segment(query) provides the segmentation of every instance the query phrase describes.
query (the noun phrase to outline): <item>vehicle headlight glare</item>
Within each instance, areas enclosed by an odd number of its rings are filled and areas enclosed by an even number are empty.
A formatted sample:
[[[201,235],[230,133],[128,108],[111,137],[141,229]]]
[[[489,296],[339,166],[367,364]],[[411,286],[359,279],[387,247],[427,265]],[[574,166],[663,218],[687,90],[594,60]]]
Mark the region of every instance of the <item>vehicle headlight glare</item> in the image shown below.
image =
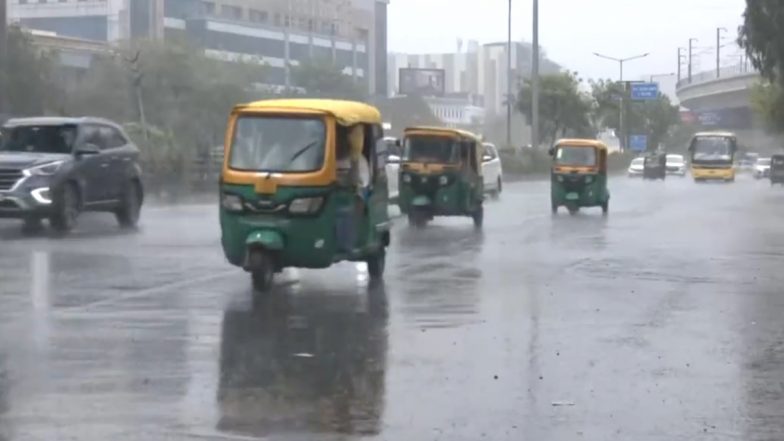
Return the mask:
[[[438,181],[441,186],[444,186],[448,184],[449,180],[447,176],[441,176]]]
[[[230,212],[241,212],[244,210],[242,197],[234,194],[224,193],[221,197],[221,206],[226,210]]]
[[[289,211],[294,214],[308,214],[317,212],[321,207],[323,203],[324,199],[323,197],[308,197],[295,199],[289,204]]]
[[[41,204],[48,205],[52,203],[50,192],[50,187],[44,187],[42,188],[38,188],[31,191],[31,195],[37,202]]]

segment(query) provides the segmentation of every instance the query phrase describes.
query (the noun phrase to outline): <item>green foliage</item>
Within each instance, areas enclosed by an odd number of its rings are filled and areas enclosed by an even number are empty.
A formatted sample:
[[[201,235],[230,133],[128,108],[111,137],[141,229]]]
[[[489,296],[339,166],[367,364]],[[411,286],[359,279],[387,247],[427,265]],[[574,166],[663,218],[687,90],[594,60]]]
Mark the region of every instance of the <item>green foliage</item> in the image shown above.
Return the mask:
[[[567,71],[554,74],[543,75],[540,79],[540,98],[539,102],[540,120],[539,129],[542,141],[550,143],[561,137],[568,136],[592,136],[593,132],[589,116],[592,105],[590,96],[580,90],[581,81],[575,73]],[[524,85],[519,92],[517,106],[519,111],[531,120],[532,93],[530,80],[526,79]]]
[[[54,97],[58,95],[52,76],[52,54],[38,51],[32,45],[30,37],[17,27],[13,26],[8,28],[7,43],[7,50],[5,55],[0,61],[0,87],[6,112],[15,116],[38,115],[50,110],[48,105]]]
[[[649,147],[654,147],[666,140],[669,133],[679,122],[678,108],[674,105],[666,95],[660,94],[658,99],[649,101],[635,101],[627,100],[626,115],[626,127],[629,133],[639,133],[649,135]],[[621,83],[609,80],[590,81],[591,89],[591,95],[594,101],[592,116],[593,124],[598,128],[606,127],[611,128],[619,132],[621,98],[626,93]]]
[[[291,72],[292,81],[295,86],[305,89],[308,96],[327,98],[362,100],[366,96],[360,83],[355,81],[352,77],[343,73],[342,69],[329,60],[321,59],[310,59],[292,67]]]
[[[751,102],[753,111],[761,116],[766,128],[772,132],[784,132],[784,89],[782,85],[778,83],[762,82],[755,85],[751,91]]]
[[[739,29],[739,37],[738,42],[746,51],[754,67],[760,70],[763,76],[771,81],[784,83],[782,75],[784,71],[784,3],[780,0],[747,0],[743,23]]]

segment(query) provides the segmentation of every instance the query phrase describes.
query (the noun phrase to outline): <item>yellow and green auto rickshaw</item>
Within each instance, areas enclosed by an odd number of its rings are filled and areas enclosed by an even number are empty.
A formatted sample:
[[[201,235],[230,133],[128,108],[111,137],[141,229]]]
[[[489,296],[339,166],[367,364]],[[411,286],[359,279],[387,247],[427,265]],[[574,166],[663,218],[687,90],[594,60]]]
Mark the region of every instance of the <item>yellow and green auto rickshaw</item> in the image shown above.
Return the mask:
[[[556,142],[550,151],[553,161],[551,172],[551,202],[552,212],[557,213],[559,206],[565,206],[571,214],[576,214],[581,207],[601,207],[604,213],[608,213],[610,196],[607,186],[607,146],[600,141],[588,139],[563,139]]]
[[[435,216],[471,216],[476,227],[481,227],[483,220],[483,183],[481,166],[483,149],[482,140],[475,134],[462,130],[446,128],[424,127],[413,127],[405,130],[403,145],[403,155],[400,168],[398,204],[402,212],[407,215],[410,224],[419,227],[423,226]]]
[[[366,261],[370,278],[381,278],[384,270],[385,250],[390,242],[390,224],[387,211],[388,193],[384,168],[382,123],[378,109],[365,104],[345,101],[296,99],[262,101],[236,106],[230,116],[225,140],[226,150],[220,183],[220,218],[223,250],[229,262],[250,272],[256,292],[265,292],[271,287],[274,274],[287,267],[325,268],[339,261]]]

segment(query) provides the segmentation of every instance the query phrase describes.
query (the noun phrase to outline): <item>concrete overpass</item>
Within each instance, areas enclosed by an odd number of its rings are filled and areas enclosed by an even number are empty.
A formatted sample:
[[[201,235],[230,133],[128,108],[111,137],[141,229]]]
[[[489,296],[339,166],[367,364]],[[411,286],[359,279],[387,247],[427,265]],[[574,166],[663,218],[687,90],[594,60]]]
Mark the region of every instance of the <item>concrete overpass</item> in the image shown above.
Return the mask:
[[[681,105],[689,111],[685,115],[702,130],[729,130],[736,133],[742,146],[751,151],[768,152],[778,150],[784,145],[781,138],[766,133],[760,120],[754,113],[751,106],[751,90],[762,79],[750,65],[736,65],[721,69],[717,76],[716,70],[703,72],[681,80],[677,84],[676,93]]]

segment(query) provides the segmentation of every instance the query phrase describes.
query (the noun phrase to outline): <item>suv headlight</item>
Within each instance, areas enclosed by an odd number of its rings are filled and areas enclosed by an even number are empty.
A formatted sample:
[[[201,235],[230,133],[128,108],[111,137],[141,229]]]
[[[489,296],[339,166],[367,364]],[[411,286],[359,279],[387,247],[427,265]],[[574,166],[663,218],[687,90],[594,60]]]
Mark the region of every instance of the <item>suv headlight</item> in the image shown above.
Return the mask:
[[[33,176],[50,176],[56,173],[59,169],[66,161],[56,161],[36,166],[23,170],[23,174],[28,177]]]
[[[309,197],[305,198],[301,198],[295,199],[289,204],[289,212],[293,214],[309,214],[317,212],[321,207],[323,205],[324,199],[323,197]]]
[[[221,197],[221,206],[226,210],[230,212],[240,212],[244,211],[243,200],[239,195],[231,194],[227,193],[223,193]]]

